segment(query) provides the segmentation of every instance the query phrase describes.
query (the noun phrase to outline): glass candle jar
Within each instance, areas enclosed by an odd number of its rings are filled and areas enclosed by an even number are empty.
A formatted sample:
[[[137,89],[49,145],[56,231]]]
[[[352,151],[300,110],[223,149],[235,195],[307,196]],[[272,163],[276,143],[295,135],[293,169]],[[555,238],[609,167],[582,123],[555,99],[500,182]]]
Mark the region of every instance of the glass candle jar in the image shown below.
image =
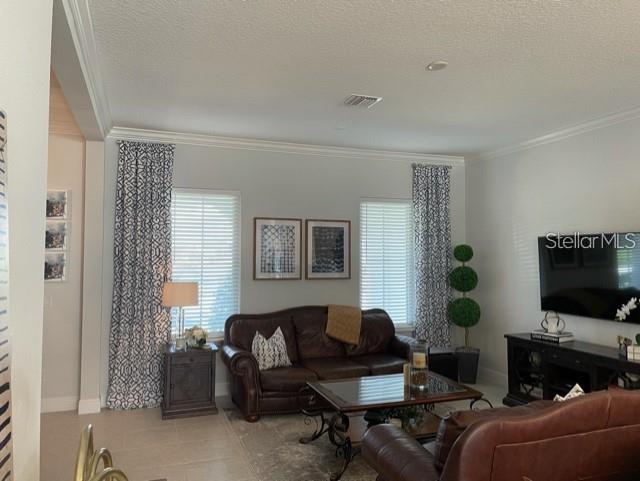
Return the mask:
[[[411,363],[410,372],[410,384],[411,388],[419,391],[423,391],[427,388],[428,380],[428,346],[425,340],[417,340],[412,344],[410,354]]]

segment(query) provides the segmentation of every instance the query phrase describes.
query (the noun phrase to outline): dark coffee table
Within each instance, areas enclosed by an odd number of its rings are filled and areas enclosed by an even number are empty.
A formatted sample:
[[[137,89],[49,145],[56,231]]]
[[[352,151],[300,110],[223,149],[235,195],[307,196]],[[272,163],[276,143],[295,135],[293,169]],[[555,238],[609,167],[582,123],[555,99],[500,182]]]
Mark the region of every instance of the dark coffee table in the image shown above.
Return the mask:
[[[336,448],[336,454],[344,459],[343,466],[338,472],[331,474],[331,481],[339,480],[352,460],[359,452],[362,439],[370,423],[365,419],[365,415],[369,419],[386,410],[419,406],[424,406],[425,414],[421,423],[408,433],[417,439],[424,440],[435,437],[440,420],[433,412],[434,404],[464,400],[471,400],[471,409],[477,401],[482,400],[488,403],[480,392],[430,371],[428,381],[428,388],[421,392],[412,390],[404,384],[404,374],[395,374],[346,379],[309,382],[300,394],[312,395],[312,407],[319,397],[330,406],[333,413],[327,417],[324,409],[308,409],[302,411],[309,419],[308,424],[315,420],[316,429],[310,436],[301,438],[300,443],[307,444],[327,434],[331,442]]]

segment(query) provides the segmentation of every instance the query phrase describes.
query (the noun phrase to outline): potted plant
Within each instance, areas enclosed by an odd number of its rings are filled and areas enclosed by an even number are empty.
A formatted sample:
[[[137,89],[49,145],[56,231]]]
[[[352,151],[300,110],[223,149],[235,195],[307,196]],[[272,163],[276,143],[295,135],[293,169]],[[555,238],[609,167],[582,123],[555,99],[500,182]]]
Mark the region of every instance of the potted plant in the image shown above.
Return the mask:
[[[478,323],[481,315],[480,307],[476,301],[466,296],[478,285],[478,276],[472,268],[465,264],[473,258],[473,249],[468,245],[463,244],[455,247],[453,252],[454,258],[463,264],[452,270],[449,276],[449,281],[452,288],[459,292],[463,295],[450,302],[448,309],[449,318],[454,324],[465,329],[465,346],[456,348],[456,354],[459,361],[459,378],[462,383],[475,383],[477,378],[478,363],[480,350],[469,345],[469,329]]]

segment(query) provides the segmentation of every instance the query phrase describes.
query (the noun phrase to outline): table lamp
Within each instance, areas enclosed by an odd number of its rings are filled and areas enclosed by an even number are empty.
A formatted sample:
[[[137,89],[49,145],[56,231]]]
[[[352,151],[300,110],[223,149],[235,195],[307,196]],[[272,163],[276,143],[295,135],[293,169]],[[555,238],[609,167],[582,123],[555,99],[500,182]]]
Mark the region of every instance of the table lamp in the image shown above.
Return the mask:
[[[198,305],[198,283],[194,282],[174,282],[168,281],[163,285],[162,300],[163,307],[179,307],[178,330],[178,334],[176,338],[176,348],[180,349],[184,349],[186,344],[184,337],[184,312],[183,308],[186,306],[194,306]]]

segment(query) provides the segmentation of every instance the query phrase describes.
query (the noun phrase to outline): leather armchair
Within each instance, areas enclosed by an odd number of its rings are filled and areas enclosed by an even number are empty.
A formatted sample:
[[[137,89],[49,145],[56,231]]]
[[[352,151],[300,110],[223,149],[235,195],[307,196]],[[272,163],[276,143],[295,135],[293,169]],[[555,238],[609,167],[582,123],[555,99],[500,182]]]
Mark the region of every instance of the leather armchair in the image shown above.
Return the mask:
[[[614,390],[594,393],[562,403],[545,402],[520,408],[501,408],[486,411],[453,413],[454,420],[444,418],[440,431],[450,428],[460,432],[438,433],[435,455],[441,457],[440,462],[416,441],[399,429],[389,425],[375,426],[368,430],[363,440],[362,452],[365,460],[379,473],[378,481],[578,481],[630,481],[640,479],[640,457],[637,453],[640,438],[640,392]],[[444,438],[449,445],[442,451]]]

